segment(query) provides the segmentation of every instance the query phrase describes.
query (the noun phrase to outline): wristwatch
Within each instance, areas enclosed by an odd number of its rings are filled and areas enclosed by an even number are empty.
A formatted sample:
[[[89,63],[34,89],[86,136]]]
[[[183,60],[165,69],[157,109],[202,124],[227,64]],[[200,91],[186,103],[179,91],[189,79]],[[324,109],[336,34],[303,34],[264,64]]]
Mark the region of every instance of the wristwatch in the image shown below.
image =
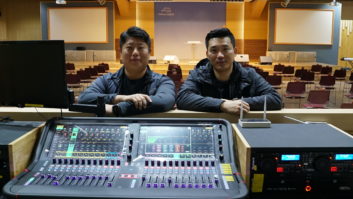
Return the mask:
[[[121,109],[119,105],[118,104],[115,104],[114,106],[113,104],[112,111],[115,116],[120,116],[121,114]]]

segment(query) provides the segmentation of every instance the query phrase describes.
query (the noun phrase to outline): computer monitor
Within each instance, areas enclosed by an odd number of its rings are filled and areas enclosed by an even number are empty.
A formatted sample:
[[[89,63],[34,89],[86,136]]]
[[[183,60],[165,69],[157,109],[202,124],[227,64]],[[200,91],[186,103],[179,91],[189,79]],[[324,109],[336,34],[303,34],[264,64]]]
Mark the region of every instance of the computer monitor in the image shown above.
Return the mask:
[[[69,103],[68,94],[65,78],[65,56],[64,41],[56,41],[52,40],[50,41],[0,41],[0,106],[36,107],[68,108]]]

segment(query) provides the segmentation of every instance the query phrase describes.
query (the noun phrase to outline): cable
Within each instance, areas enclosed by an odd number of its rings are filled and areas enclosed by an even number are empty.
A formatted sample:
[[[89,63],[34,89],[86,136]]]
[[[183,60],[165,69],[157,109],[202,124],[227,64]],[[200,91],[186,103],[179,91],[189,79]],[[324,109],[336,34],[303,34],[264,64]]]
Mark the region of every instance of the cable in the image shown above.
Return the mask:
[[[40,113],[37,109],[37,107],[34,107],[39,116],[43,119],[44,119],[44,121],[48,120],[49,119],[45,117],[44,114]]]

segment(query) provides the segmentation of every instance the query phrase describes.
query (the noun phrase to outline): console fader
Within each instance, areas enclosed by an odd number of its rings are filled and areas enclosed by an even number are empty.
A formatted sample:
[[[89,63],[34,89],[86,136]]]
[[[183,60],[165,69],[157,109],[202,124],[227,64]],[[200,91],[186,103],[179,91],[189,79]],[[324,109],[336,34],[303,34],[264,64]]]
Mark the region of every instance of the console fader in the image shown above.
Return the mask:
[[[56,198],[60,197],[65,198],[244,198],[247,194],[247,189],[238,173],[234,162],[232,130],[230,125],[226,120],[213,119],[152,119],[74,118],[65,118],[63,119],[54,119],[47,122],[38,145],[34,161],[27,170],[8,183],[4,188],[4,192],[8,197],[25,198]]]

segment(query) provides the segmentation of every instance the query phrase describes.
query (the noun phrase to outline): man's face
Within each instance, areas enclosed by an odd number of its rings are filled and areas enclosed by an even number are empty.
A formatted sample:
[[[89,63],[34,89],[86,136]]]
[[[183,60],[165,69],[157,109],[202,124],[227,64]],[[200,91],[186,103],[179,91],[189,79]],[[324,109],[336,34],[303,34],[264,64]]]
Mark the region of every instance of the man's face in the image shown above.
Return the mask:
[[[229,37],[223,37],[221,38],[211,38],[208,43],[208,48],[206,54],[215,71],[220,73],[223,72],[232,71],[232,64],[235,56],[236,50],[237,49],[233,46]]]
[[[124,64],[125,68],[129,73],[138,74],[144,72],[148,63],[149,58],[150,54],[148,46],[142,39],[137,38],[129,37],[126,42],[122,45],[121,54],[122,63]]]

